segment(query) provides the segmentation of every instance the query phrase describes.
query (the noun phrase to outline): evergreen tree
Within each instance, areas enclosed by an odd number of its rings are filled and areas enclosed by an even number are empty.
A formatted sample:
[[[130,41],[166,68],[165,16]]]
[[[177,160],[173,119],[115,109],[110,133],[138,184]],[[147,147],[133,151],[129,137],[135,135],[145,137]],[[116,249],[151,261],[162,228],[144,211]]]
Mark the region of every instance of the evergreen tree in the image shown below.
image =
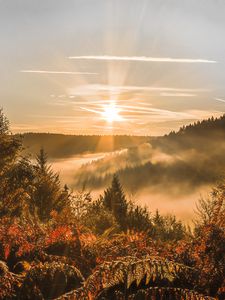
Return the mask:
[[[104,192],[103,201],[104,206],[110,211],[112,212],[118,224],[120,225],[121,229],[125,230],[126,228],[126,224],[127,214],[128,204],[124,193],[121,185],[117,176],[118,175],[114,175],[113,178],[111,186]]]
[[[8,135],[9,133],[9,122],[5,115],[4,116],[3,110],[4,109],[0,108],[0,135]]]
[[[11,166],[15,161],[21,149],[21,142],[20,138],[18,138],[12,135],[10,135],[9,125],[9,121],[8,120],[5,116],[2,109],[0,107],[0,176],[4,174]]]
[[[152,233],[152,223],[150,217],[150,215],[146,207],[144,208],[138,205],[135,205],[131,202],[130,201],[127,216],[127,228],[133,230],[137,231],[144,232]]]
[[[10,178],[12,178],[12,173],[19,154],[21,149],[21,140],[10,134],[9,125],[9,121],[5,116],[2,109],[0,107],[0,188],[0,217],[12,212],[11,211],[10,207],[13,207],[15,202],[14,200],[20,196],[22,192],[20,188],[17,192],[15,187],[10,185]],[[19,201],[17,200],[16,204]]]
[[[160,215],[159,211],[157,209],[156,212],[154,216],[153,217],[153,236],[158,239],[162,241],[167,241],[171,240],[175,241],[180,240],[187,234],[186,228],[182,223],[182,222],[177,220],[175,216],[169,215],[164,216]]]
[[[39,171],[43,174],[48,172],[48,170],[49,172],[51,167],[49,166],[48,165],[48,159],[47,154],[44,150],[44,148],[41,148],[39,153],[36,157],[36,160]]]
[[[39,218],[43,221],[47,221],[50,217],[51,211],[55,210],[60,212],[67,203],[68,193],[62,192],[60,184],[59,175],[53,172],[52,168],[48,164],[47,154],[45,152],[42,148],[36,158],[36,162],[37,162],[35,167],[36,171],[36,176],[35,191],[33,195],[34,202],[38,210]]]

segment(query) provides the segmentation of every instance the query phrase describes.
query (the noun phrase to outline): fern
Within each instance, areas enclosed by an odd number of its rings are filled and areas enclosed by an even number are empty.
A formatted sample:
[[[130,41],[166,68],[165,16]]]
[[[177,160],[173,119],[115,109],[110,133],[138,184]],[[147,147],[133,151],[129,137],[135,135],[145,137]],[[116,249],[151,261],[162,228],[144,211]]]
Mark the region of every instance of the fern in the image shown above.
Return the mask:
[[[178,299],[193,300],[211,300],[215,299],[198,293],[196,291],[185,289],[169,287],[150,287],[147,289],[141,289],[136,292],[126,296],[120,291],[115,291],[115,295],[114,293],[113,298],[115,300],[136,300],[145,299],[164,300],[173,300]],[[101,300],[107,300],[110,299],[103,296],[98,299]]]
[[[117,286],[121,284],[128,290],[133,283],[138,287],[140,283],[145,279],[145,284],[156,283],[156,281],[165,280],[169,283],[172,283],[182,275],[187,278],[190,274],[191,268],[185,266],[159,257],[146,257],[142,259],[139,259],[135,257],[124,257],[123,259],[111,262],[107,262],[98,267],[94,273],[87,279],[83,287],[77,290],[71,292],[59,298],[61,300],[66,299],[70,300],[87,299],[96,299],[101,292],[106,289]]]
[[[20,291],[19,300],[47,299],[45,298],[50,299],[58,297],[64,293],[76,288],[80,287],[84,279],[82,275],[78,269],[72,266],[59,262],[53,262],[51,263],[40,264],[30,269],[27,274],[21,287]]]

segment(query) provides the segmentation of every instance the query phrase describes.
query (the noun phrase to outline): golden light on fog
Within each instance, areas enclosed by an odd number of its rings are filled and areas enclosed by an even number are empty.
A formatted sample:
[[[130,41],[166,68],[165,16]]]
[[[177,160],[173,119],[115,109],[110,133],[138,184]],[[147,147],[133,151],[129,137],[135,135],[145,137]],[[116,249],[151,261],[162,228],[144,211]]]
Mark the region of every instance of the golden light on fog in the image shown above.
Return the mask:
[[[103,109],[102,116],[106,121],[110,123],[114,122],[123,121],[123,119],[121,115],[120,114],[121,110],[117,107],[115,103],[111,103],[107,105],[104,105]]]

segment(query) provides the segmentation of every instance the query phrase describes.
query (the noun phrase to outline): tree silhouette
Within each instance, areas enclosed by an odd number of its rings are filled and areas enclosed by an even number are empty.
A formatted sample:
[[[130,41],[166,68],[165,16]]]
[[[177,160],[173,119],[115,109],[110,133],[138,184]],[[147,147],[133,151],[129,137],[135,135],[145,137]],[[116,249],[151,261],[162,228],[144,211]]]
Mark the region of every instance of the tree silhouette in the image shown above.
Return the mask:
[[[66,202],[67,194],[62,191],[60,184],[59,175],[56,173],[54,173],[51,167],[48,163],[47,155],[42,147],[36,158],[36,176],[35,191],[33,196],[36,207],[37,205],[39,218],[43,221],[49,220],[51,211],[55,210],[59,211],[65,206]]]
[[[121,229],[126,229],[126,224],[127,214],[128,204],[124,193],[122,187],[116,174],[114,174],[111,186],[104,192],[103,201],[104,206],[113,213],[118,224],[120,225]]]

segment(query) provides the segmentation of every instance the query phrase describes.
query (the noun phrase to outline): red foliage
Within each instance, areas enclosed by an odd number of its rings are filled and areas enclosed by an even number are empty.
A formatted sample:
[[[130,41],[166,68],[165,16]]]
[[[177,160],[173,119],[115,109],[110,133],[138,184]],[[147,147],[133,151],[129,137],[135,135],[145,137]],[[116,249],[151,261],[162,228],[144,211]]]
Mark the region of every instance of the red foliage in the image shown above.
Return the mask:
[[[48,235],[45,240],[45,246],[48,246],[57,242],[66,241],[73,241],[77,238],[74,237],[72,229],[71,230],[70,226],[66,225],[62,226],[63,225],[59,226],[58,227],[51,230],[50,231]]]
[[[14,252],[16,256],[21,256],[30,252],[34,249],[38,247],[39,242],[42,235],[41,231],[38,228],[31,224],[25,223],[26,224],[21,224],[20,220],[16,218],[11,218],[4,217],[0,222],[0,242],[2,250],[1,257],[6,260],[9,256],[11,251],[15,251]]]

